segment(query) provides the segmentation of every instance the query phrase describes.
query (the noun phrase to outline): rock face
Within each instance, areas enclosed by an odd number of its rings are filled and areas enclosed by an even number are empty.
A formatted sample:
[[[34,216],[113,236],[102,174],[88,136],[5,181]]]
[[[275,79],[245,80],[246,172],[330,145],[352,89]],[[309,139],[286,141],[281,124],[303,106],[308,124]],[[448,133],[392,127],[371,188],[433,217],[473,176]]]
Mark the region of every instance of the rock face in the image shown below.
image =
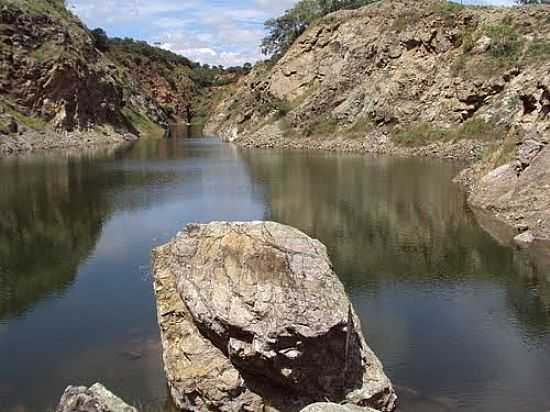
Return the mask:
[[[205,89],[195,78],[197,65],[184,57],[132,40],[110,40],[106,46],[99,46],[94,36],[75,15],[68,10],[63,0],[0,0],[0,155],[58,146],[62,147],[133,140],[125,135],[161,135],[170,118],[186,114],[187,109],[193,102],[193,110],[202,103]],[[116,136],[122,139],[105,139],[105,135]]]
[[[274,223],[255,222],[251,223],[214,223],[207,225],[190,225],[170,243],[155,250],[153,259],[158,315],[164,351],[164,364],[172,397],[177,406],[185,410],[253,411],[262,410],[296,411],[310,403],[327,399],[374,407],[383,411],[394,410],[396,396],[379,360],[366,344],[361,331],[359,320],[352,308],[342,285],[333,271],[324,246],[295,229]]]
[[[55,412],[137,412],[137,409],[128,405],[122,400],[113,394],[102,385],[97,383],[89,388],[69,386],[65,391]]]
[[[518,154],[531,153],[528,159],[518,157],[516,161],[510,162],[483,176],[479,181],[474,184],[470,197],[470,201],[474,206],[490,211],[495,214],[502,220],[517,228],[521,232],[529,230],[528,235],[520,237],[520,239],[531,239],[531,241],[521,243],[531,243],[535,238],[550,239],[550,147],[541,143],[538,152],[534,153],[535,144],[527,143],[528,148],[524,150],[523,145],[519,146]]]
[[[355,10],[332,13],[312,25],[274,66],[258,66],[220,105],[208,124],[209,130],[239,144],[263,147],[278,147],[406,154],[468,158],[482,161],[470,174],[473,204],[493,211],[511,225],[523,214],[527,226],[534,228],[535,235],[550,238],[550,202],[547,160],[550,137],[550,59],[537,51],[550,45],[550,5],[508,8],[466,7],[439,1],[386,0]],[[498,55],[499,40],[494,33],[504,31],[511,33],[508,52]],[[418,130],[427,130],[440,137],[423,139]],[[400,138],[400,131],[412,136],[407,146]],[[451,139],[446,132],[461,132]]]

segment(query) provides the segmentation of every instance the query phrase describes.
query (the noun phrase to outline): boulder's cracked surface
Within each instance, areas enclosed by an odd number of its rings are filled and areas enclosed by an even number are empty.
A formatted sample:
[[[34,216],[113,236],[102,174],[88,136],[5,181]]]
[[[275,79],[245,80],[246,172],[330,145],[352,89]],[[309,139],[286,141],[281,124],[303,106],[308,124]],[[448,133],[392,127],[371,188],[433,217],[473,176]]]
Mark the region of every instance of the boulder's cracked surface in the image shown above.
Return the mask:
[[[379,360],[366,344],[362,334],[359,321],[331,264],[324,245],[295,229],[275,223],[254,222],[250,223],[214,223],[207,225],[190,225],[170,243],[154,251],[154,272],[159,324],[161,329],[165,368],[171,394],[177,406],[185,410],[255,411],[260,410],[296,411],[315,401],[344,401],[385,411],[394,410],[396,396]]]
[[[128,405],[122,400],[112,393],[101,384],[97,383],[89,388],[81,387],[69,386],[65,391],[55,412],[137,412],[137,409]]]

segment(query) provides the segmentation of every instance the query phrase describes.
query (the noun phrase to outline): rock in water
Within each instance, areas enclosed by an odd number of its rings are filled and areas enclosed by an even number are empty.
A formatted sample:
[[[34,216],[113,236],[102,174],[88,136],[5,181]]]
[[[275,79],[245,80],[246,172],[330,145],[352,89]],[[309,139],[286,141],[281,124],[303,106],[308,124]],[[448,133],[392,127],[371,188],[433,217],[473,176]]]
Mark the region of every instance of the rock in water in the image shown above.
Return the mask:
[[[102,385],[98,383],[89,388],[69,386],[65,391],[55,412],[137,412],[137,409],[129,406],[122,400],[113,394]]]
[[[255,411],[260,410],[297,411],[309,403],[328,400],[372,407],[384,411],[391,411],[395,408],[396,395],[378,359],[367,345],[361,331],[360,323],[332,266],[324,246],[295,229],[272,222],[220,223],[205,225],[190,225],[171,242],[155,250],[153,256],[155,288],[165,368],[172,397],[177,406],[185,410]]]
[[[375,410],[367,407],[358,407],[347,405],[342,405],[330,403],[316,403],[311,405],[310,405],[302,410],[301,412],[376,412]]]

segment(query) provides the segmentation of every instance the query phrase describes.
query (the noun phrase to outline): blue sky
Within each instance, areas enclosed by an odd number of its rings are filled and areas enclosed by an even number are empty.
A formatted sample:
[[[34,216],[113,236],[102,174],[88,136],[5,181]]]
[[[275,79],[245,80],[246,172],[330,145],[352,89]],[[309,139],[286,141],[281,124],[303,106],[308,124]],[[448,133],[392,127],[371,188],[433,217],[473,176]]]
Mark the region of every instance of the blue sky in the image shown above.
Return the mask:
[[[298,0],[114,0],[66,0],[71,10],[81,17],[90,28],[103,27],[110,36],[129,37],[159,44],[163,47],[202,63],[219,64],[226,66],[240,65],[246,62],[255,63],[261,56],[258,45],[264,35],[262,22],[269,18],[280,14]],[[465,2],[489,3],[503,5],[511,4],[513,0],[470,0]]]

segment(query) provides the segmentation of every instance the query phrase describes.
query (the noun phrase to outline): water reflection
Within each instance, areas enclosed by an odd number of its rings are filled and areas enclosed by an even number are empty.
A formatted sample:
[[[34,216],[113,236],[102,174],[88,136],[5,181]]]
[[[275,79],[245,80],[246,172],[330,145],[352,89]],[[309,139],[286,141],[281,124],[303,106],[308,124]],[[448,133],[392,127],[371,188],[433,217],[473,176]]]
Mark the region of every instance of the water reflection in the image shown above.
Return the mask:
[[[298,227],[323,241],[328,247],[336,268],[359,310],[372,344],[381,355],[390,374],[403,390],[402,403],[404,410],[505,410],[528,411],[549,409],[550,400],[542,388],[550,383],[550,377],[544,369],[550,367],[547,351],[550,347],[550,316],[548,270],[541,258],[499,243],[476,223],[476,215],[466,206],[464,194],[450,182],[458,169],[444,162],[345,155],[271,153],[250,151],[242,154],[254,177],[267,186],[266,203],[271,206],[271,219]],[[540,396],[532,395],[533,390],[516,383],[518,377],[541,390]],[[528,402],[524,398],[525,393],[530,393]]]
[[[167,400],[149,269],[150,248],[169,240],[185,223],[218,220],[271,219],[296,226],[324,242],[365,326],[370,344],[375,348],[400,391],[403,411],[529,411],[550,409],[546,388],[550,385],[550,284],[547,246],[528,251],[513,248],[503,234],[499,243],[487,233],[491,224],[481,220],[465,204],[464,195],[450,182],[458,167],[444,162],[329,154],[246,151],[208,139],[167,138],[159,140],[144,140],[135,146],[89,153],[42,155],[0,161],[0,410],[28,409],[45,410],[53,405],[67,384],[90,384],[99,380],[130,401],[160,409]]]
[[[22,409],[45,410],[52,407],[67,384],[90,384],[99,380],[132,402],[158,405],[164,403],[167,397],[161,362],[159,339],[149,269],[150,250],[156,245],[165,242],[187,223],[194,221],[262,219],[266,213],[255,185],[250,180],[234,148],[205,140],[164,139],[142,141],[136,146],[94,153],[39,155],[10,159],[0,162],[2,182],[0,201],[0,267],[0,410]]]
[[[420,281],[426,278],[441,277],[457,283],[464,278],[484,273],[488,277],[502,273],[512,262],[512,255],[503,261],[502,254],[506,249],[493,242],[476,224],[473,215],[467,211],[463,193],[455,186],[449,183],[458,168],[443,162],[405,159],[375,158],[363,156],[346,156],[335,159],[329,155],[307,153],[302,156],[270,155],[248,152],[243,155],[254,176],[269,184],[269,199],[274,219],[289,223],[317,236],[328,245],[335,260],[350,289],[376,286],[375,278],[397,277]],[[368,265],[370,275],[368,280],[363,276],[357,276],[356,268]]]
[[[45,295],[63,290],[73,281],[77,267],[92,251],[100,233],[103,222],[110,212],[110,206],[101,195],[101,186],[96,184],[88,185],[89,181],[98,177],[97,169],[92,165],[90,153],[50,154],[47,159],[30,157],[5,160],[2,164],[2,180],[0,202],[0,318],[21,315],[33,303]]]

